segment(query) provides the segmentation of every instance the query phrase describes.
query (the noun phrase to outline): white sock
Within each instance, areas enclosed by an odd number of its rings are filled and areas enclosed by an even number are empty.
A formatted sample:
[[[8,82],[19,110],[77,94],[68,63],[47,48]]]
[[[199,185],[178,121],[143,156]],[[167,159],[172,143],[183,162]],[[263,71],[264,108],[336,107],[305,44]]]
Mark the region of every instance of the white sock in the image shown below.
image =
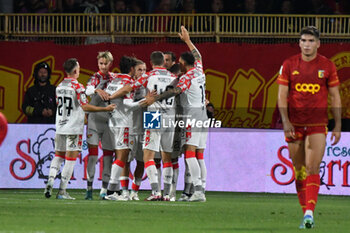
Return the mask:
[[[163,167],[163,175],[164,189],[163,195],[169,195],[170,191],[170,189],[172,182],[173,174],[173,170],[171,162],[170,162],[167,167],[167,163],[166,163],[162,165],[166,167]]]
[[[52,184],[53,184],[57,174],[59,171],[61,167],[61,166],[65,159],[57,156],[55,156],[52,161],[50,167],[49,173],[49,177],[48,182]]]
[[[69,181],[71,178],[74,168],[75,162],[76,164],[76,159],[72,160],[67,160],[66,158],[65,163],[65,164],[62,171],[61,176],[61,181],[59,189],[62,190],[66,190],[67,185]]]
[[[96,165],[98,158],[98,156],[96,155],[90,155],[88,156],[87,173],[87,181],[92,182],[93,182],[94,178]]]
[[[200,174],[200,167],[198,162],[196,158],[194,157],[190,157],[192,158],[186,158],[186,161],[188,165],[192,180],[192,182],[195,187],[202,186],[202,184]]]
[[[177,167],[176,165],[174,169],[174,164],[173,165],[173,177],[171,187],[170,193],[176,193],[177,183],[178,182],[179,170],[178,165]],[[177,161],[176,164],[178,164]]]
[[[161,190],[161,186],[162,172],[161,167],[160,167],[158,168],[157,169],[158,186],[157,191],[158,192],[162,191]]]
[[[119,183],[119,181],[120,175],[124,167],[125,166],[121,166],[121,164],[117,164],[115,161],[112,166],[111,172],[111,176],[110,179],[109,184],[115,184]],[[117,191],[115,190],[110,190],[113,191]],[[120,160],[115,160],[118,161]]]
[[[155,164],[153,160],[152,160],[145,163],[145,167],[146,173],[148,177],[152,190],[153,194],[155,192],[159,192],[157,191],[158,187],[158,177],[157,170]]]
[[[311,210],[306,210],[304,216],[309,215],[313,217],[313,211]]]
[[[201,174],[201,178],[203,190],[205,190],[206,186],[206,181],[207,171],[204,159],[198,159],[198,161],[200,168]]]

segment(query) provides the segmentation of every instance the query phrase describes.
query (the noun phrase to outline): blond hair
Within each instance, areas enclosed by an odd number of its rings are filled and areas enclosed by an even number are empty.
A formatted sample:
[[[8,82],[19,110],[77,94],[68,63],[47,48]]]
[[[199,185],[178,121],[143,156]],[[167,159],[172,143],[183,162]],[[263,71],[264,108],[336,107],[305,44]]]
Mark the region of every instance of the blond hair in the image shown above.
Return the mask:
[[[98,54],[97,59],[104,58],[109,62],[112,62],[113,60],[113,54],[112,56],[111,52],[107,51],[101,51],[103,52],[98,52]]]

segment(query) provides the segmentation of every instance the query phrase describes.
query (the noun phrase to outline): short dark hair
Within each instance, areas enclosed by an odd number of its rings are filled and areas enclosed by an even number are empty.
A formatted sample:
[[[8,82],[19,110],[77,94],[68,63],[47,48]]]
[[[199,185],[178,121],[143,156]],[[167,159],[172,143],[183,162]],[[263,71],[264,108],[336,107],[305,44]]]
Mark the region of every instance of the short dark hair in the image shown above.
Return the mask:
[[[186,65],[188,65],[193,66],[195,61],[195,58],[192,53],[187,51],[187,52],[182,53],[180,56],[182,59],[183,60],[185,61]]]
[[[152,65],[159,66],[165,65],[164,64],[164,54],[160,51],[155,51],[151,53],[150,58]]]
[[[171,59],[174,63],[176,60],[176,56],[173,52],[169,51],[167,51],[163,53],[166,54],[171,55]]]
[[[132,57],[126,56],[122,56],[124,57],[121,57],[119,64],[120,69],[121,73],[128,74],[130,72],[131,68],[135,66],[136,64],[136,59]]]
[[[305,35],[303,34],[311,35],[318,39],[320,39],[320,33],[318,29],[314,26],[305,26],[307,27],[303,27],[300,33],[300,36]]]
[[[76,66],[77,66],[78,62],[79,61],[75,58],[71,58],[67,60],[66,60],[63,65],[63,67],[65,71],[67,74],[71,74]]]
[[[176,75],[180,73],[181,72],[181,68],[179,63],[176,63],[170,67],[169,70],[170,72]]]

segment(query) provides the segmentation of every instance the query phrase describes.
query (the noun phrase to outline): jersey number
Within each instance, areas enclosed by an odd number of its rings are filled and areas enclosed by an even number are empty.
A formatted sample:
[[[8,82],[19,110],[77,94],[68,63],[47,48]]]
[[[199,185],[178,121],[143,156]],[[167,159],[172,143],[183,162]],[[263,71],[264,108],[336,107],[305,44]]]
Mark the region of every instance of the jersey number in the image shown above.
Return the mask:
[[[167,98],[169,99],[162,100],[162,102],[165,101],[165,104],[168,105],[172,105],[173,103],[173,98]],[[158,94],[158,87],[155,83],[154,88],[154,90],[156,90]],[[167,92],[169,89],[173,89],[173,87],[171,86],[167,86],[166,89]],[[160,89],[159,92],[159,94],[162,94],[163,93],[163,89]]]
[[[70,97],[60,97],[62,96],[58,97],[58,115],[62,116],[63,114],[63,109],[62,109],[64,106],[67,111],[67,116],[70,116],[71,110],[73,109],[72,104],[72,98]]]
[[[202,103],[203,104],[204,104],[205,96],[205,87],[204,87],[201,85],[199,86],[201,90],[201,95],[202,99],[201,97]]]

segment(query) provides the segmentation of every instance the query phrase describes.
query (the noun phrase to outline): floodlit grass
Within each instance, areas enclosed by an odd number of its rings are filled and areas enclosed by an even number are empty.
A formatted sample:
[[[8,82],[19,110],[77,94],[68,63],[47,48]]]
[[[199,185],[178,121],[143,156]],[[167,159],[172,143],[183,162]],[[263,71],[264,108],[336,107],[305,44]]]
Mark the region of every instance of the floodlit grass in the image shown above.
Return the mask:
[[[206,192],[207,202],[203,203],[173,202],[160,202],[132,201],[126,202],[104,201],[98,200],[98,191],[94,191],[94,201],[84,201],[85,190],[69,190],[70,195],[78,199],[73,201],[56,200],[54,196],[49,199],[44,198],[43,190],[0,190],[0,233],[5,232],[112,232],[124,233],[129,232],[146,233],[150,232],[155,233],[171,232],[192,233],[199,232],[203,233],[220,232],[264,233],[299,232],[298,227],[302,219],[302,215],[296,195],[266,194],[236,193]],[[350,223],[349,219],[350,213],[350,197],[320,196],[315,215],[315,229],[305,231],[335,233],[345,233],[350,232]],[[140,193],[140,198],[144,199],[150,192],[146,191]]]

